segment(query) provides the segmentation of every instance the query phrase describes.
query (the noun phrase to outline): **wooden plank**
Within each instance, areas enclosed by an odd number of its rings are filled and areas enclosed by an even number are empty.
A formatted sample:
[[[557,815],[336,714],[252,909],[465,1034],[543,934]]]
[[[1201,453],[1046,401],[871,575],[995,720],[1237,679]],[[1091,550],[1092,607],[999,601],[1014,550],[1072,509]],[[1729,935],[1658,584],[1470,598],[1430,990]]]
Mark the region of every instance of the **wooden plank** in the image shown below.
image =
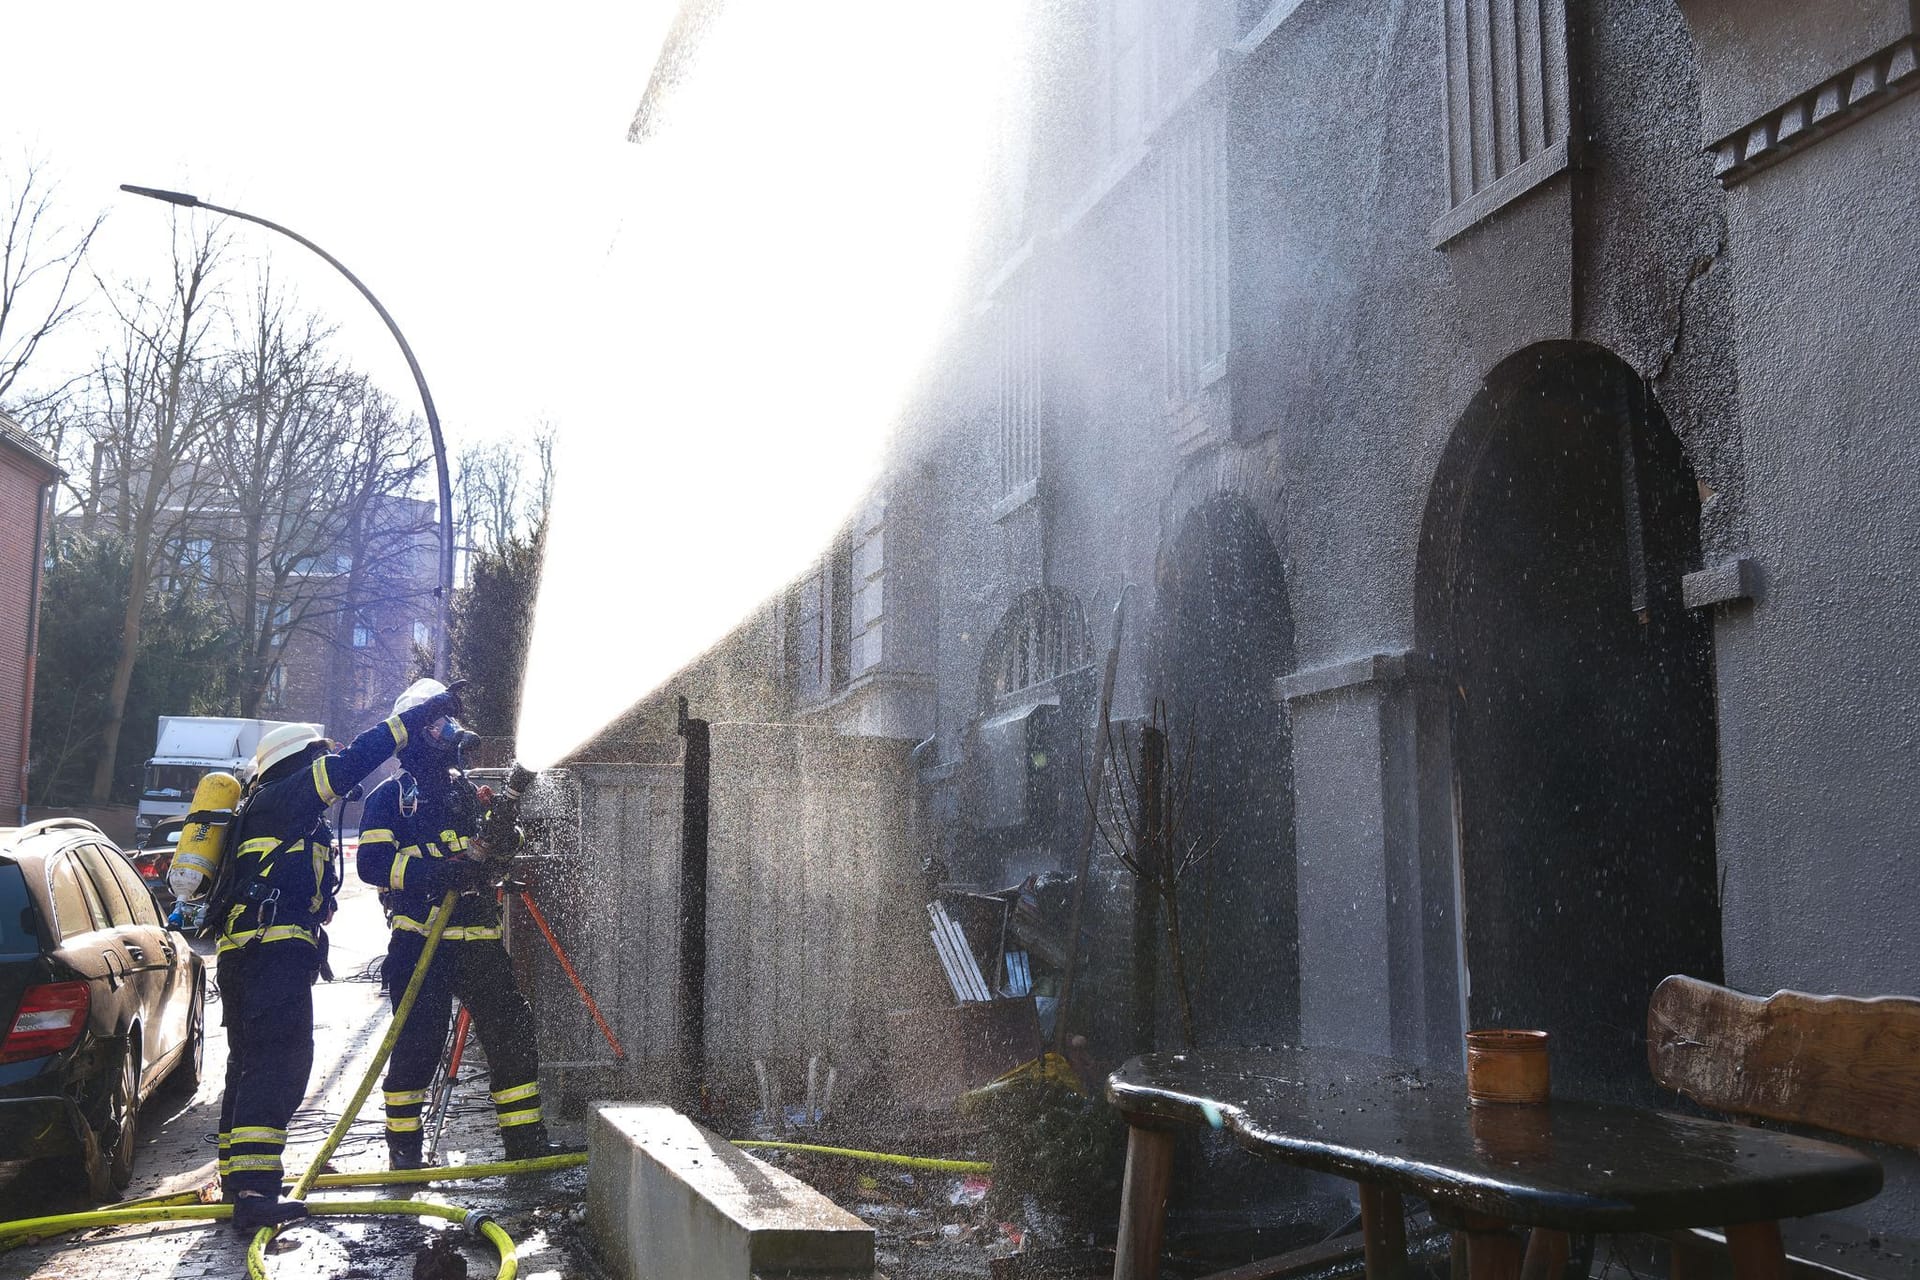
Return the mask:
[[[1655,1080],[1708,1108],[1724,1112],[1812,1126],[1853,1137],[1920,1150],[1920,1000],[1891,996],[1864,999],[1783,991],[1763,1000],[1682,975],[1666,978],[1653,993],[1648,1012],[1648,1061]]]
[[[1783,1242],[1777,1222],[1762,1222],[1730,1226],[1725,1231],[1733,1261],[1735,1280],[1786,1280],[1787,1270]]]
[[[1522,1263],[1521,1280],[1562,1280],[1571,1254],[1571,1240],[1567,1233],[1543,1227],[1534,1229],[1530,1232]]]
[[[948,961],[948,976],[961,1002],[991,1000],[985,979],[963,933],[941,904],[937,902],[928,905],[928,911],[934,927],[936,944],[940,948],[944,960]]]
[[[975,986],[973,975],[969,973],[961,957],[964,953],[957,948],[950,934],[936,925],[930,932],[957,1001],[964,1003],[980,1002],[983,998]]]
[[[1358,1187],[1368,1280],[1404,1280],[1407,1270],[1404,1214],[1401,1197],[1397,1190],[1362,1181]]]
[[[974,994],[972,998],[979,1001],[991,1000],[992,995],[971,946],[962,929],[943,908],[940,914],[963,973],[966,977]]]
[[[1508,1230],[1489,1228],[1468,1231],[1468,1280],[1520,1280],[1523,1261],[1523,1244],[1519,1238]]]
[[[1128,1146],[1121,1200],[1119,1229],[1116,1247],[1114,1280],[1157,1280],[1164,1234],[1166,1203],[1171,1184],[1174,1134],[1167,1130],[1130,1125]]]

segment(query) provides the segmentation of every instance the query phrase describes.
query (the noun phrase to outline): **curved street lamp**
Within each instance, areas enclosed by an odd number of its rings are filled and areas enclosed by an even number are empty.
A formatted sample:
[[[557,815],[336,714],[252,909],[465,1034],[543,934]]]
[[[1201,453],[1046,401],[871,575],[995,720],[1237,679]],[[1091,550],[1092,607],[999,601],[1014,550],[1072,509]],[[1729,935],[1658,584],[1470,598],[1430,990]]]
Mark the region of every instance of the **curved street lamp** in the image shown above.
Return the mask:
[[[191,194],[120,183],[121,191],[183,207],[202,209],[262,225],[304,245],[340,272],[376,310],[402,351],[421,397],[435,456],[439,498],[440,567],[434,638],[434,678],[445,682],[448,674],[448,613],[453,585],[454,553],[449,466],[436,408],[418,361],[392,316],[369,288],[340,261],[317,244],[289,228],[258,216],[208,203]]]

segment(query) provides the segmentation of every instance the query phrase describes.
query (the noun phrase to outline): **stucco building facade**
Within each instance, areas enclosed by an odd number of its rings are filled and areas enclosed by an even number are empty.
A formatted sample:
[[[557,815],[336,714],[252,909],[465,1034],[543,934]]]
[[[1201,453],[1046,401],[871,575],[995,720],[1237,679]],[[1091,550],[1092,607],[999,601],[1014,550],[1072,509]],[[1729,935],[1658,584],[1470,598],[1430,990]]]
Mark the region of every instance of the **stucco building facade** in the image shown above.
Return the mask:
[[[1635,0],[1582,6],[1559,0],[1078,0],[1047,34],[1049,78],[1003,175],[1009,191],[973,312],[907,415],[888,476],[811,575],[686,678],[714,719],[799,719],[911,742],[927,852],[955,879],[993,886],[1074,863],[1084,816],[1079,769],[1114,604],[1127,586],[1115,717],[1144,718],[1159,699],[1194,738],[1202,801],[1222,842],[1203,883],[1211,942],[1198,1006],[1203,1044],[1303,1039],[1456,1064],[1467,1025],[1545,1025],[1564,1087],[1644,1097],[1646,996],[1664,973],[1689,972],[1742,989],[1920,993],[1913,781],[1920,751],[1920,683],[1911,674],[1920,529],[1920,135],[1915,8],[1904,0]],[[1920,1223],[1920,1172],[1893,1158],[1888,1193],[1855,1217],[1878,1228]]]

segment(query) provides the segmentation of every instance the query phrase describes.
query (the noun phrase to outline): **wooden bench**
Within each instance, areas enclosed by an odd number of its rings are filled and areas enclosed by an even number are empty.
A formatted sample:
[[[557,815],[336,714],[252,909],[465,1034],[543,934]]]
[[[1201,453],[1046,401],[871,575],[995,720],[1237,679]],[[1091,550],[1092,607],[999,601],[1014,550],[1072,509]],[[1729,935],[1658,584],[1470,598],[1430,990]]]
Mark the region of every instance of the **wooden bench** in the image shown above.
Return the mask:
[[[1901,997],[1855,998],[1784,991],[1763,999],[1678,974],[1662,981],[1649,1003],[1647,1040],[1650,1069],[1657,1082],[1706,1108],[1735,1117],[1779,1122],[1920,1152],[1920,1000]],[[1725,1268],[1726,1242],[1722,1233],[1694,1231],[1672,1235],[1672,1280],[1705,1280]],[[1832,1279],[1841,1268],[1808,1256],[1813,1251],[1794,1241],[1778,1274],[1793,1274],[1801,1280]],[[1737,1271],[1753,1273],[1736,1240],[1732,1260]],[[1778,1239],[1779,1223],[1768,1228]]]

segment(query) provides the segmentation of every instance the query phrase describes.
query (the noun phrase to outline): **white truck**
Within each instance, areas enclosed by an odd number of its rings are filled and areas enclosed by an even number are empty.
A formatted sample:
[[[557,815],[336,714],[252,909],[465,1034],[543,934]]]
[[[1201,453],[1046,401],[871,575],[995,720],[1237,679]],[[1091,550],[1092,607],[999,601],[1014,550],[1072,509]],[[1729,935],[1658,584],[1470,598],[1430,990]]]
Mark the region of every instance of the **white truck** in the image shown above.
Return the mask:
[[[147,760],[135,821],[136,839],[142,843],[157,824],[188,813],[194,791],[203,774],[217,769],[244,779],[261,736],[287,722],[257,719],[186,716],[159,716],[155,753]],[[322,726],[313,726],[316,733],[324,734]]]

